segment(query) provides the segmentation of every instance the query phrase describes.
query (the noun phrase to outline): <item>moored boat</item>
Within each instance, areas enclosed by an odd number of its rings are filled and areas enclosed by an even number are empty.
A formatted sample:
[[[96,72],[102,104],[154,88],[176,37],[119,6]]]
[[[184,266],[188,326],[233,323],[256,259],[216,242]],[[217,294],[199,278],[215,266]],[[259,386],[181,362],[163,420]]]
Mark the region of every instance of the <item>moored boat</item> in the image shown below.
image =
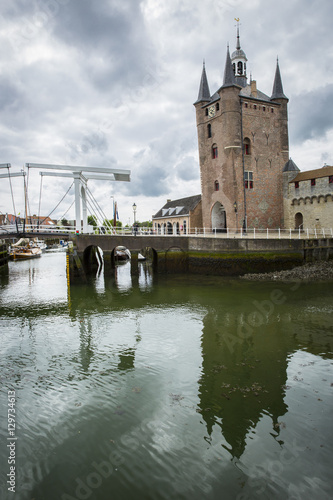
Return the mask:
[[[41,256],[42,254],[42,250],[37,246],[30,246],[30,244],[29,244],[25,246],[12,248],[9,255],[11,260],[22,260],[36,258]]]

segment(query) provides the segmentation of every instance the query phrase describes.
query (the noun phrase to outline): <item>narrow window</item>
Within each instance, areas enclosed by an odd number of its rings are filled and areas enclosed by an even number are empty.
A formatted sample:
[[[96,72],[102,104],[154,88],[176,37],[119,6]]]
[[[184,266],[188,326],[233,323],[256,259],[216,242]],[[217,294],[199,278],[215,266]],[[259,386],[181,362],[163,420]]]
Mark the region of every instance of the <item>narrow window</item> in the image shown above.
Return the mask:
[[[251,171],[245,171],[244,174],[244,180],[245,188],[248,189],[253,189],[254,187],[253,176],[253,172]]]
[[[257,109],[257,105],[255,103],[253,107],[255,109]]]
[[[299,187],[299,181],[295,181],[295,189],[298,189]]]
[[[212,137],[211,124],[208,124],[207,129],[208,134],[208,138],[211,138]]]
[[[206,108],[205,113],[206,116],[208,116],[208,108]]]
[[[315,186],[316,184],[316,179],[311,179],[311,186]]]
[[[212,150],[212,158],[214,159],[218,158],[218,149],[216,145],[213,145]]]
[[[248,103],[245,103],[245,108],[248,108]]]
[[[262,108],[262,109],[265,113],[266,108],[264,105]]]
[[[233,66],[232,64],[234,74],[235,74],[235,70],[236,72],[235,67],[235,63],[233,63]]]
[[[216,103],[216,111],[219,111],[219,103]]]
[[[215,191],[219,191],[219,182],[216,180],[214,183],[214,189]]]
[[[243,72],[243,68],[242,63],[240,60],[237,64],[237,71],[240,76]]]
[[[250,155],[251,153],[251,146],[250,139],[246,137],[245,139],[244,137],[244,154],[246,155]]]
[[[271,113],[274,113],[274,108],[271,108]]]
[[[333,184],[333,175],[332,175],[330,176],[329,177],[329,184]]]

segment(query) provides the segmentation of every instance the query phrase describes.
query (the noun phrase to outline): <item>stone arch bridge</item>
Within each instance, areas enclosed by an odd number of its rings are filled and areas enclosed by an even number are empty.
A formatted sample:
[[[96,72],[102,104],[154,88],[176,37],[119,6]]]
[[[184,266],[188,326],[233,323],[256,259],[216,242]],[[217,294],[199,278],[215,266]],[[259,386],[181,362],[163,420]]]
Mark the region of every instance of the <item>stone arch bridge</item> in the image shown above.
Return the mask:
[[[176,236],[155,236],[85,235],[76,235],[73,239],[73,248],[69,250],[69,265],[71,277],[95,273],[103,259],[104,263],[104,273],[113,273],[115,266],[115,249],[120,246],[126,247],[131,252],[131,274],[138,274],[138,255],[141,254],[145,256],[149,254],[152,262],[153,269],[162,272],[166,270],[186,271],[186,263],[188,252],[188,238]],[[99,251],[102,250],[103,254]]]

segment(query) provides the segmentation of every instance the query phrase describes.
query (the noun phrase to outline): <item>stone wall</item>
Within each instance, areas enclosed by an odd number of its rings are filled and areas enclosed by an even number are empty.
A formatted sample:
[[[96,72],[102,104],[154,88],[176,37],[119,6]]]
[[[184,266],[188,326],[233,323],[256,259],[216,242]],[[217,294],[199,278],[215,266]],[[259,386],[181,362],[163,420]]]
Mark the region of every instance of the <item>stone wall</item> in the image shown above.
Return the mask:
[[[286,228],[295,228],[300,225],[302,220],[302,229],[315,229],[319,231],[323,229],[329,229],[333,228],[333,183],[329,183],[329,177],[320,177],[315,179],[315,186],[311,186],[311,180],[307,179],[299,182],[299,188],[295,188],[295,184],[293,181],[285,183],[284,190],[284,203],[285,219],[284,224]]]

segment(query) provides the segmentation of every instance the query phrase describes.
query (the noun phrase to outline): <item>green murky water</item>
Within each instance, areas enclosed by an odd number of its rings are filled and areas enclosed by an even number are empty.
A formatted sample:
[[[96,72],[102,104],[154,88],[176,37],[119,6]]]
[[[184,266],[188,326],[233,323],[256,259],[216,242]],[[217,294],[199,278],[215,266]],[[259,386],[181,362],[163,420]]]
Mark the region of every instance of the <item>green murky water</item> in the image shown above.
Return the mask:
[[[65,254],[47,254],[35,261],[11,263],[9,278],[2,277],[0,290],[1,390],[0,439],[1,498],[36,500],[237,499],[329,499],[332,490],[333,284],[248,283],[236,279],[190,276],[152,277],[143,267],[139,277],[132,282],[127,265],[119,267],[116,279],[100,276],[87,285],[67,288]],[[8,433],[8,391],[15,391],[15,440]],[[8,490],[9,457],[15,459],[15,494]]]

